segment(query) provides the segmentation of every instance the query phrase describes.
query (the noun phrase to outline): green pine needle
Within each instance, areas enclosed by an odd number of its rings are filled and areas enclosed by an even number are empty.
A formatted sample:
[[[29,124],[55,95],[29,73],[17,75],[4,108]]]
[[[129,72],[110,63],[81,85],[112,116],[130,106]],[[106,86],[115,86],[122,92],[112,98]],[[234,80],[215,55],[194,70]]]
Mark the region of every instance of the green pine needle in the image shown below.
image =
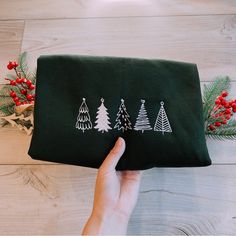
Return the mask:
[[[0,111],[1,115],[7,116],[13,114],[14,112],[14,110],[15,104],[13,103],[9,104],[8,104],[0,106]]]
[[[26,98],[25,97],[22,93],[21,95],[20,89],[16,86],[12,86],[8,84],[7,84],[3,86],[0,91],[0,114],[3,115],[10,115],[14,113],[14,110],[15,104],[12,99],[9,95],[12,89],[16,93],[19,98],[24,100]],[[24,77],[32,81],[33,84],[37,83],[36,82],[36,70],[35,70],[32,72],[30,72],[27,62],[27,54],[28,53],[24,52],[19,55],[18,62],[19,66],[17,68],[23,77]],[[17,76],[14,74],[7,74],[7,78],[15,80]]]
[[[227,139],[231,140],[236,139],[236,120],[231,120],[227,123],[229,124],[223,125],[221,126],[216,128],[216,130],[212,131],[206,131],[206,135],[210,138],[221,140],[227,140]]]
[[[7,76],[6,74],[7,78],[14,80],[15,80],[17,76],[14,74],[7,74]]]
[[[213,132],[211,132],[207,131],[206,134],[209,138],[221,140],[235,140],[236,138],[236,128],[232,128],[230,129],[217,129]]]
[[[30,72],[30,70],[28,66],[27,59],[27,52],[24,52],[20,54],[18,60],[20,70],[24,77],[32,81],[33,84],[37,83],[36,82],[36,69],[32,72]]]
[[[27,54],[28,53],[24,52],[20,54],[18,60],[19,65],[18,67],[20,68],[21,72],[25,78],[31,77],[30,76],[29,70],[26,60]]]
[[[220,117],[216,118],[212,117],[211,114],[213,109],[215,105],[215,101],[217,98],[224,90],[229,91],[231,86],[230,82],[230,78],[228,76],[222,77],[224,76],[219,76],[212,82],[207,85],[204,85],[203,94],[203,113],[205,124],[205,134],[210,138],[221,140],[231,139],[230,140],[236,139],[236,120],[229,120],[228,124],[217,127],[214,131],[210,131],[208,128],[209,124],[213,124],[218,121],[220,122],[222,121]]]
[[[214,81],[209,83],[208,85],[204,85],[203,94],[203,113],[204,119],[206,122],[209,118],[212,110],[215,104],[215,101],[217,97],[218,96],[223,92],[221,91],[227,90],[227,92],[230,88],[231,87],[230,82],[230,78],[227,76],[218,76]]]
[[[31,71],[31,75],[30,79],[33,84],[36,84],[36,68],[32,73]]]

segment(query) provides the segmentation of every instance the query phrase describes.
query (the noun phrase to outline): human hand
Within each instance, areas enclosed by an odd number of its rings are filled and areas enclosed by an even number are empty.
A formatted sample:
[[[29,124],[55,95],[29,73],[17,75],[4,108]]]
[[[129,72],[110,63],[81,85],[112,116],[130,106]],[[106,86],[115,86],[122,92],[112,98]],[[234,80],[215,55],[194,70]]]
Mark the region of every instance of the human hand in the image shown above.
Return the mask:
[[[93,210],[91,215],[83,230],[82,235],[92,235],[96,234],[103,235],[107,234],[111,235],[117,234],[122,235],[126,234],[128,222],[134,208],[136,204],[138,196],[141,177],[141,171],[116,171],[115,168],[119,160],[123,154],[125,150],[125,142],[123,138],[118,138],[117,142],[104,161],[100,167],[98,172],[95,189]]]

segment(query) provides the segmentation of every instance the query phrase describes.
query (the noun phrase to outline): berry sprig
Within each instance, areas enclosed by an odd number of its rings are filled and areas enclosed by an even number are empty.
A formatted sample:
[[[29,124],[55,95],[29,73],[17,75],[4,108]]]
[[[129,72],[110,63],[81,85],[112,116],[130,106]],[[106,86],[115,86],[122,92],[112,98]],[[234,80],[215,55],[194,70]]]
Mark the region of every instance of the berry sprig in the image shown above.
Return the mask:
[[[20,96],[13,90],[10,91],[9,94],[16,106],[21,106],[19,105],[34,103],[34,100],[35,96],[33,92],[35,90],[35,86],[32,82],[31,80],[22,77],[21,74],[17,68],[18,67],[18,63],[14,61],[14,62],[9,61],[7,68],[10,70],[14,69],[15,72],[17,77],[14,79],[5,78],[5,80],[10,81],[10,85],[19,89],[20,93],[21,96]]]
[[[227,95],[228,97],[228,93],[227,91],[223,91],[220,96],[217,97],[215,101],[215,104],[210,114],[208,125],[209,132],[210,131],[215,131],[215,130],[223,125],[229,124],[228,123],[229,121],[233,115],[233,113],[236,113],[236,99],[234,100],[226,100]]]

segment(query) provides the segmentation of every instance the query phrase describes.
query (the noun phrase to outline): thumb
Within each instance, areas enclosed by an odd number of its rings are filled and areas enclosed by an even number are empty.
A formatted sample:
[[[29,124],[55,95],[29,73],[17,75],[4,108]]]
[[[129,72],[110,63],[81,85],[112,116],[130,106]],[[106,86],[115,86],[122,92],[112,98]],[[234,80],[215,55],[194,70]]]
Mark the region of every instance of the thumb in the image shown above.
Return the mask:
[[[115,144],[115,145],[109,153],[103,162],[99,169],[103,172],[107,172],[115,170],[115,168],[118,162],[123,154],[125,150],[125,140],[123,138],[119,137]]]

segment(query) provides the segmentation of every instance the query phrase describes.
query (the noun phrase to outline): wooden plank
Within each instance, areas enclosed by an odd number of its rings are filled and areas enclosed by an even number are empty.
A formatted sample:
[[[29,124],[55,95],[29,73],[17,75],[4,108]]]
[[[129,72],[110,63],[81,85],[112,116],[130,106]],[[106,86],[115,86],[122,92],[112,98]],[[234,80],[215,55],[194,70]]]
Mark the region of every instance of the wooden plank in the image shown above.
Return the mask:
[[[217,75],[229,75],[234,81],[236,77],[235,65],[236,55],[235,44],[236,46],[235,16],[230,16],[220,15],[218,16],[183,16],[179,17],[117,18],[66,20],[41,20],[27,21],[26,24],[22,50],[28,51],[30,56],[29,60],[31,67],[35,67],[37,57],[42,54],[78,54],[97,55],[120,56],[136,57],[159,58],[197,63],[200,75],[202,81],[210,81]]]
[[[45,164],[45,162],[38,161],[32,160],[28,154],[27,155],[28,149],[30,144],[31,136],[26,135],[25,131],[20,131],[8,125],[7,127],[1,127],[0,130],[0,164],[41,164],[41,163]]]
[[[7,66],[9,60],[16,60],[21,50],[21,43],[23,34],[24,26],[24,21],[0,21],[0,83],[1,83],[5,82],[4,78],[7,72],[8,73],[9,72],[6,67],[6,64]]]
[[[236,229],[235,213],[236,209],[235,195],[236,191],[236,174],[234,165],[227,165],[223,166],[214,166],[203,168],[186,168],[180,169],[176,168],[170,169],[166,168],[144,171],[138,202],[129,224],[128,234],[143,235],[219,235],[234,234]],[[5,235],[69,235],[74,234],[79,235],[86,220],[90,213],[92,206],[96,170],[87,168],[74,167],[65,165],[49,165],[17,166],[11,165],[9,166],[0,166],[0,183],[1,187],[0,202],[5,203],[0,205],[0,234]]]
[[[31,136],[27,136],[24,132],[10,126],[0,128],[0,164],[45,164],[48,162],[44,162],[33,160],[27,155],[28,149],[30,144]],[[236,159],[235,155],[236,151],[236,140],[230,141],[231,140],[222,141],[214,140],[207,137],[207,144],[210,156],[214,164],[236,164]],[[236,82],[232,82],[232,86],[231,91],[229,95],[230,99],[236,98]],[[203,84],[208,84],[204,82],[201,82],[201,88],[203,88]],[[236,115],[234,115],[233,119],[236,119]],[[47,164],[52,164],[51,162]]]
[[[81,0],[77,1],[69,0],[66,1],[60,0],[55,1],[51,0],[37,0],[31,1],[23,0],[19,1],[15,0],[10,0],[6,1],[2,1],[0,11],[0,19],[38,19],[67,18],[90,17],[106,17],[137,16],[154,16],[177,15],[227,14],[234,14],[236,11],[236,5],[234,0],[223,0],[225,1],[216,0],[204,1],[184,0],[172,1],[174,0],[156,1],[118,1],[96,0]]]

